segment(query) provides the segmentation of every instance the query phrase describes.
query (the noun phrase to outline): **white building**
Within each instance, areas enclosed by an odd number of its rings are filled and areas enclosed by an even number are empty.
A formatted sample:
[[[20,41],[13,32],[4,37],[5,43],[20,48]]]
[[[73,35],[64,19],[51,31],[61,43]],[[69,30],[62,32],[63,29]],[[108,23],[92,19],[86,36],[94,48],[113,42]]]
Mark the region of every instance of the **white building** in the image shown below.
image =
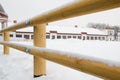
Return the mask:
[[[82,28],[79,26],[60,26],[50,25],[52,26],[47,26],[46,29],[46,39],[52,39],[50,40],[59,39],[72,39],[87,40],[98,40],[113,41],[114,39],[114,29],[110,28],[108,29],[100,30],[92,28]],[[21,29],[10,33],[11,40],[33,40],[34,35],[33,34],[33,28],[31,27],[29,28]],[[10,23],[9,25],[11,25]],[[2,37],[2,34],[1,35]]]
[[[7,26],[8,16],[1,5],[0,3],[0,25],[1,27],[0,28],[2,29],[6,27]],[[0,38],[1,41],[2,39],[2,37],[1,37]],[[1,36],[3,35],[1,33],[0,36]]]

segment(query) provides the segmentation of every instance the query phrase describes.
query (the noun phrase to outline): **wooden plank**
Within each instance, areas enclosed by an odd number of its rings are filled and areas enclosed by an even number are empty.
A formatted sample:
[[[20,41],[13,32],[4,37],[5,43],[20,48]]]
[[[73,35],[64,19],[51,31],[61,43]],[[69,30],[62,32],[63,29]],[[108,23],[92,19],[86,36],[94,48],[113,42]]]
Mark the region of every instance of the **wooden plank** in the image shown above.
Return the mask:
[[[40,24],[51,22],[64,19],[75,17],[88,14],[97,12],[106,10],[115,8],[120,7],[120,0],[80,0],[75,2],[74,2],[62,7],[58,8],[54,10],[49,11],[51,12],[46,12],[45,14],[37,16],[27,21],[23,22],[20,23],[15,25],[2,30],[0,32],[8,31],[12,31],[17,29],[24,28],[24,27],[29,25],[34,26]]]
[[[32,46],[34,47],[31,47],[23,45],[11,43],[5,42],[0,42],[0,44],[9,46],[16,49],[26,52],[27,49],[29,49],[29,53],[35,56],[41,57],[48,60],[64,65],[80,71],[93,75],[99,77],[110,80],[120,80],[120,67],[112,66],[110,66],[106,64],[100,62],[87,60],[83,59],[79,59],[74,57],[70,57],[66,55],[62,55],[57,53],[59,52],[55,50],[54,52],[54,50],[50,51],[42,48],[36,47]]]

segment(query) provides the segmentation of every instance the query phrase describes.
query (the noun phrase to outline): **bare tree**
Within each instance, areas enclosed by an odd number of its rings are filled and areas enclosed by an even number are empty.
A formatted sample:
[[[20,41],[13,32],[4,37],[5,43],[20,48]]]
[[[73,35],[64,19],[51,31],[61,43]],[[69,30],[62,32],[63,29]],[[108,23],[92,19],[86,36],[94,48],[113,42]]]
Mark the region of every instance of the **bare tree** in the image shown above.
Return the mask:
[[[118,40],[118,33],[120,28],[118,26],[114,26],[114,40]]]
[[[114,35],[114,40],[116,40],[117,42],[118,38],[118,34],[120,31],[120,26],[112,26],[108,24],[100,23],[88,23],[87,27],[91,28],[100,29],[98,30],[108,29],[109,28],[114,30],[114,31],[113,35],[114,33],[113,37]]]
[[[107,24],[101,23],[89,23],[88,22],[87,27],[92,28],[101,29],[110,28],[111,26]]]

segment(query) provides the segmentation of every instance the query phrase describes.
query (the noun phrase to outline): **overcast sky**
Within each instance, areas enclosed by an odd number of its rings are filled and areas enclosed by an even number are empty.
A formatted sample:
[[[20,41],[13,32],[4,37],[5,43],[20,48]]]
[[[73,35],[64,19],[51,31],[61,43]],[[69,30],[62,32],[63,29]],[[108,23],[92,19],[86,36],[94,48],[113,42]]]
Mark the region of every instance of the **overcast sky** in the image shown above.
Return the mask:
[[[19,21],[26,20],[30,18],[40,14],[44,12],[48,11],[55,8],[68,3],[72,1],[77,1],[75,0],[0,0],[0,2],[4,8],[9,17],[9,20],[17,20]],[[77,25],[84,26],[88,23],[103,23],[113,25],[120,25],[120,8],[116,8],[116,9],[100,12],[92,14],[82,16],[74,18],[61,21],[58,21],[51,24],[60,25]]]

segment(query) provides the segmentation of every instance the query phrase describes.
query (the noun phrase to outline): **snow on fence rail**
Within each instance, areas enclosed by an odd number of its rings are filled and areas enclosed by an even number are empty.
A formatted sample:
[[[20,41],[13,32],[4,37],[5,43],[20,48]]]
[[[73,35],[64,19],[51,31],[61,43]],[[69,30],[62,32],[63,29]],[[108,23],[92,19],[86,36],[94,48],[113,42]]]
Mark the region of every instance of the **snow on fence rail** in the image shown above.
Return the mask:
[[[96,60],[91,60],[91,56],[90,58],[82,55],[79,55],[79,57],[75,57],[75,54],[74,56],[70,54],[74,54],[75,53],[64,52],[56,50],[54,50],[43,48],[32,46],[18,44],[14,43],[6,42],[0,42],[0,44],[9,46],[10,47],[14,48],[21,51],[31,54],[35,56],[41,57],[48,60],[64,65],[80,71],[91,74],[95,75],[99,77],[106,78],[112,80],[120,80],[120,64],[119,66],[115,66],[114,63],[115,63],[117,62],[113,62],[113,64],[112,64],[111,61],[104,61],[107,63],[103,63],[99,61],[98,62],[96,58]],[[109,64],[110,63],[114,66],[111,66]],[[69,53],[69,57],[68,55]],[[78,56],[77,54],[76,56]]]
[[[46,71],[45,66],[46,68],[45,59],[47,59],[53,61],[60,64],[65,65],[72,68],[79,70],[83,72],[85,72],[96,76],[106,78],[104,79],[116,80],[120,80],[120,67],[118,66],[110,66],[104,63],[103,63],[96,61],[92,61],[84,59],[80,59],[75,57],[69,57],[66,55],[56,54],[60,52],[56,51],[52,51],[52,52],[46,49],[41,49],[41,48],[45,48],[46,44],[46,29],[45,27],[48,22],[51,22],[64,19],[70,18],[87,14],[94,13],[96,12],[110,9],[120,7],[120,0],[77,0],[76,2],[72,3],[71,3],[60,8],[58,8],[49,12],[47,12],[41,15],[35,17],[31,19],[17,24],[9,27],[5,28],[2,30],[0,32],[4,32],[4,41],[9,41],[9,32],[7,31],[11,31],[16,30],[21,28],[25,28],[27,26],[33,26],[34,28],[34,45],[37,46],[37,47],[29,47],[21,45],[22,46],[14,44],[5,42],[0,42],[0,44],[3,44],[4,46],[4,52],[5,54],[9,54],[9,48],[10,47],[12,47],[22,51],[32,53],[30,54],[34,55],[34,76],[36,77],[47,74],[46,73]],[[40,48],[36,48],[38,47],[42,47]],[[6,46],[10,46],[8,47]]]

